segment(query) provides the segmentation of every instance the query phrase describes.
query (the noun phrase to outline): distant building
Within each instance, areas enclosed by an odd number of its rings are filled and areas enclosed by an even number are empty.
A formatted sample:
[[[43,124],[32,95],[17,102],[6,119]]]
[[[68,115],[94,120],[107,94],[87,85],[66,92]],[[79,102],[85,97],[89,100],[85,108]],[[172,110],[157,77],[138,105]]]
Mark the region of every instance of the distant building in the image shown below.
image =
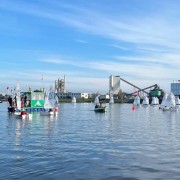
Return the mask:
[[[110,99],[110,98],[109,94],[105,94],[107,95],[100,95],[99,98],[101,100]]]
[[[76,97],[74,98],[79,99],[83,98],[88,99],[88,93],[75,93],[70,92],[66,93],[57,93],[57,96],[60,98],[71,98]]]
[[[120,76],[115,76],[111,75],[109,78],[109,93],[110,95],[117,94],[118,94],[118,93],[120,89]]]
[[[55,81],[55,91],[58,93],[65,93],[66,92],[65,87],[65,77],[64,75],[64,79],[59,79]]]
[[[179,80],[176,82],[171,83],[171,92],[176,96],[180,96],[180,80]]]

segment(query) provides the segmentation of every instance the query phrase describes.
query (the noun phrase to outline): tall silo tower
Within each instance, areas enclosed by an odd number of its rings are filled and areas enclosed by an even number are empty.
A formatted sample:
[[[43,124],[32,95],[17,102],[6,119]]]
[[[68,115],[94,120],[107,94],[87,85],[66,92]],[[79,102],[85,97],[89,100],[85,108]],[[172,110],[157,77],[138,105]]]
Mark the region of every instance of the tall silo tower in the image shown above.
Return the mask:
[[[118,94],[118,93],[120,89],[120,76],[113,76],[112,74],[109,78],[109,92],[110,96],[114,94]]]

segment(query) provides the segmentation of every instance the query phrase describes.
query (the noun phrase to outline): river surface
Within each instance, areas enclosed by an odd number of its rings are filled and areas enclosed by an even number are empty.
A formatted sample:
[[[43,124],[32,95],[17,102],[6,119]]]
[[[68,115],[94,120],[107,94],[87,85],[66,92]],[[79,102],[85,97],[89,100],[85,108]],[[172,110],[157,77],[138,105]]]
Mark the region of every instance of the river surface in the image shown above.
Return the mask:
[[[78,104],[62,103],[59,106],[59,112],[57,117],[42,117],[38,113],[34,113],[31,120],[23,120],[7,113],[7,103],[3,102],[0,106],[0,179],[45,179],[82,180],[99,179],[103,180],[122,179],[142,180],[149,179],[180,179],[180,112],[164,112],[156,107],[142,107],[132,111],[132,104],[118,104],[108,105],[108,112],[104,113],[97,113],[93,111],[94,107],[93,103],[76,103]]]

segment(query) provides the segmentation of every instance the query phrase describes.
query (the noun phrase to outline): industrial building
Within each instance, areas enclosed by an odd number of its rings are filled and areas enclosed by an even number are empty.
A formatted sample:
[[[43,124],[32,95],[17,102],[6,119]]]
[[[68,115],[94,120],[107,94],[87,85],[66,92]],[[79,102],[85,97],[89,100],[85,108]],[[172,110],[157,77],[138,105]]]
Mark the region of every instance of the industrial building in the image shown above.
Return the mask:
[[[71,98],[75,97],[77,99],[82,99],[80,98],[88,99],[88,93],[75,93],[70,92],[66,93],[57,93],[57,96],[60,98]]]
[[[58,93],[66,93],[65,86],[65,77],[64,75],[64,79],[60,79],[59,77],[59,79],[55,81],[55,92]]]
[[[171,92],[176,96],[180,96],[180,80],[179,80],[176,82],[171,83]]]

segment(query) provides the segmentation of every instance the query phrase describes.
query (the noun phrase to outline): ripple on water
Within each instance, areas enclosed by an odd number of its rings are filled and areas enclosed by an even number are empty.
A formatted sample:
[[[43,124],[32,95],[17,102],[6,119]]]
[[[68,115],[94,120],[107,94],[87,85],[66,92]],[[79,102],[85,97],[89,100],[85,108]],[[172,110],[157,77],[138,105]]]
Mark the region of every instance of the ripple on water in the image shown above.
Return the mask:
[[[141,179],[180,179],[180,171],[179,173],[180,163],[180,113],[163,112],[155,107],[144,107],[131,111],[132,104],[117,104],[107,105],[109,109],[107,113],[94,113],[94,105],[90,103],[76,105],[61,103],[59,106],[59,112],[58,117],[49,118],[40,116],[38,113],[33,113],[33,120],[21,120],[13,116],[8,115],[3,104],[0,105],[4,110],[0,112],[1,121],[0,122],[0,130],[1,134],[0,139],[1,145],[0,162],[0,179],[92,179],[132,179],[136,180]]]

